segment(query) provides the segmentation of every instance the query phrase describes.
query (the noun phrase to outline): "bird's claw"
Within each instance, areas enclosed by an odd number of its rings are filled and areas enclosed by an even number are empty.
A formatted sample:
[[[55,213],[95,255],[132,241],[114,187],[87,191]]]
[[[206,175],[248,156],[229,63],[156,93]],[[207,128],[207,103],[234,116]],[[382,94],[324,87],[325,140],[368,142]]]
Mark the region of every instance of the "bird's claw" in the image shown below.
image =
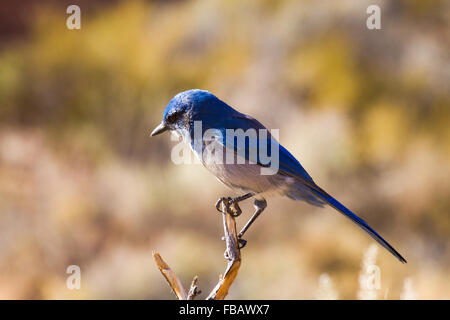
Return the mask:
[[[238,234],[238,248],[241,249],[245,247],[247,243],[247,240],[245,240],[241,238],[240,237]],[[224,241],[226,240],[225,237],[221,237],[221,240]]]
[[[241,215],[242,211],[237,202],[235,203],[231,203],[230,209],[231,207],[232,209],[230,213],[233,217],[237,217]]]
[[[219,212],[223,212],[221,205],[225,205],[225,210],[230,213],[233,217],[237,217],[241,215],[242,211],[237,202],[233,202],[233,199],[230,197],[221,197],[216,203],[216,208]]]
[[[247,244],[247,240],[242,239],[238,237],[238,245],[237,243],[238,247],[239,250],[243,249],[246,245]],[[224,251],[224,257],[225,259],[229,259],[229,256],[228,249]],[[225,240],[225,237],[222,237],[222,240]]]
[[[222,212],[223,210],[221,209],[221,205],[223,204],[227,205],[231,200],[231,198],[229,197],[222,197],[220,198],[219,198],[215,205],[215,206],[217,210],[217,211]]]
[[[247,240],[243,240],[245,239],[238,238],[237,241],[238,239],[238,248],[239,250],[243,249],[246,245],[247,244]],[[229,253],[227,248],[224,253],[224,257],[225,259],[229,259]]]
[[[247,240],[246,240],[239,238],[238,239],[238,247],[239,249],[243,249],[246,245],[247,244]]]

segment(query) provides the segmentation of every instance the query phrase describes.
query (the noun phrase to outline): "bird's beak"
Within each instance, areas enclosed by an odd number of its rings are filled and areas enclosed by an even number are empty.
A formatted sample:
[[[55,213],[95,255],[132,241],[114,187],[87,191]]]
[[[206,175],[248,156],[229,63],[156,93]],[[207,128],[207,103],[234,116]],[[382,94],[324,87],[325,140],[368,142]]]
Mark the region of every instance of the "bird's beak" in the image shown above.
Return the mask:
[[[150,136],[155,136],[164,132],[168,130],[168,127],[167,127],[162,123],[160,124],[151,132]]]

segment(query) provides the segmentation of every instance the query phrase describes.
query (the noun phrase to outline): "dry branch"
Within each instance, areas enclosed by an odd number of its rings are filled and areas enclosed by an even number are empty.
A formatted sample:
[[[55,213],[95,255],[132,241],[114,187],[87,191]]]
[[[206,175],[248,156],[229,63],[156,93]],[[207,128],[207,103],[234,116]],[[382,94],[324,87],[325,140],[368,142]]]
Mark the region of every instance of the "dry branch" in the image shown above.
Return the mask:
[[[228,261],[224,276],[220,275],[218,283],[210,293],[207,298],[209,300],[223,300],[227,295],[230,287],[234,281],[238,273],[240,267],[241,261],[240,251],[235,220],[232,206],[227,208],[227,199],[222,204],[222,212],[224,232],[224,238],[226,245],[225,257]],[[197,287],[198,276],[194,277],[189,292],[186,292],[177,276],[157,252],[153,252],[153,256],[156,264],[175,294],[179,300],[193,300],[200,292]]]
[[[187,296],[187,300],[194,300],[196,296],[200,294],[201,292],[201,290],[198,290],[197,284],[198,278],[199,277],[195,276],[191,284],[191,286]]]
[[[167,281],[175,294],[179,300],[187,300],[187,295],[185,290],[181,282],[176,275],[168,265],[162,258],[158,252],[153,252],[153,257],[160,271]]]

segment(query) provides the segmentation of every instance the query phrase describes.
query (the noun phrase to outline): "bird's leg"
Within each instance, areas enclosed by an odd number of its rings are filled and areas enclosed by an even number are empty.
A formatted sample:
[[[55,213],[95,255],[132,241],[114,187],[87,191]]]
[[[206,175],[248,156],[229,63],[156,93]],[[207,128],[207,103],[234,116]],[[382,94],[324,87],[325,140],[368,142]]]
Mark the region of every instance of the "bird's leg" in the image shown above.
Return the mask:
[[[223,197],[219,199],[216,203],[216,209],[220,212],[222,212],[222,209],[220,208],[221,204],[225,204],[227,210],[231,208],[232,205],[234,210],[230,213],[235,217],[238,217],[242,212],[238,204],[238,202],[245,200],[255,195],[253,194],[255,193],[248,193],[241,196],[235,198],[227,197]]]
[[[235,198],[227,197],[221,197],[216,203],[216,209],[220,212],[222,212],[221,205],[225,205],[225,210],[229,210],[232,205],[234,210],[230,214],[234,217],[238,217],[242,212],[241,208],[239,207],[238,202],[242,201],[254,196],[254,193],[248,193],[241,196]],[[246,246],[247,241],[243,239],[238,235],[239,250],[240,249]],[[256,212],[253,217],[249,220],[254,220],[248,222],[245,228],[244,232],[251,224],[257,217]],[[258,200],[255,200],[255,207],[256,209],[256,204]],[[264,210],[265,206],[258,214]],[[239,234],[243,234],[242,230]],[[264,199],[264,203],[266,203],[265,201]],[[221,239],[224,240],[224,238]]]
[[[264,210],[267,206],[267,203],[265,199],[260,200],[256,199],[255,198],[254,204],[255,210],[256,210],[253,215],[245,225],[239,233],[238,236],[239,242],[241,246],[240,248],[243,248],[246,244],[247,240],[241,239],[244,234],[249,228],[257,218]]]

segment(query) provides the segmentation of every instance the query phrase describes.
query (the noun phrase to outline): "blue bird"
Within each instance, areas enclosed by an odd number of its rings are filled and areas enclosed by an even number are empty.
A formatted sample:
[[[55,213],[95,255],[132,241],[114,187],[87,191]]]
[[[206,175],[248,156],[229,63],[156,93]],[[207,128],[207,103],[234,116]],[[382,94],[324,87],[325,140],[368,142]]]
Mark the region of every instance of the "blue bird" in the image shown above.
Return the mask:
[[[315,206],[329,205],[351,220],[365,231],[382,246],[394,255],[401,263],[406,263],[405,259],[386,241],[362,219],[355,214],[317,185],[295,157],[276,140],[260,122],[253,118],[237,111],[208,91],[195,89],[182,92],[173,97],[164,110],[162,123],[152,131],[151,137],[167,131],[172,131],[178,134],[191,148],[203,165],[223,183],[235,190],[245,194],[235,198],[220,198],[216,205],[217,210],[222,203],[228,206],[233,205],[236,215],[242,213],[237,203],[254,196],[254,204],[256,211],[238,235],[243,247],[245,243],[242,236],[266,207],[265,195],[272,193],[280,194],[294,200],[301,200]],[[251,134],[251,130],[257,133],[265,130],[266,136]]]

